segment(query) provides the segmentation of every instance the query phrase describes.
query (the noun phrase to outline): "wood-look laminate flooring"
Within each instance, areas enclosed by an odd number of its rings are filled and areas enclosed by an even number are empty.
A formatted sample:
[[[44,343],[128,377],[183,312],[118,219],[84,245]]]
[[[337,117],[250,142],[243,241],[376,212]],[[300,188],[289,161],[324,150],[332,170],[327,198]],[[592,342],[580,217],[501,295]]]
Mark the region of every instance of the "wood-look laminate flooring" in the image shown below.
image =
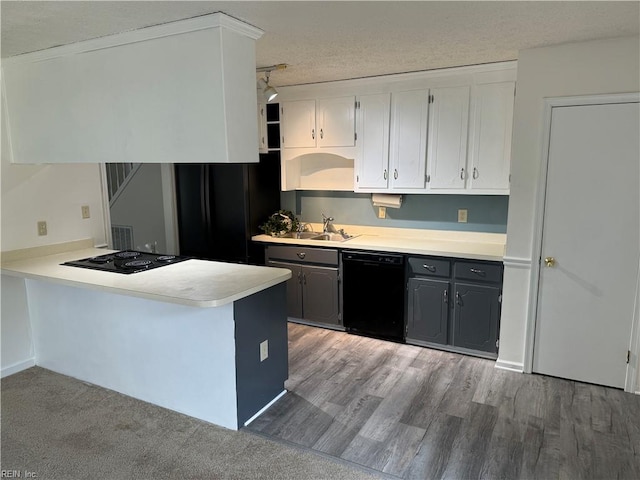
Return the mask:
[[[640,396],[609,388],[538,375],[528,375],[496,369],[493,361],[418,347],[393,343],[295,324],[289,324],[289,379],[286,383],[287,394],[246,428],[273,438],[289,442],[397,477],[412,479],[640,479]]]

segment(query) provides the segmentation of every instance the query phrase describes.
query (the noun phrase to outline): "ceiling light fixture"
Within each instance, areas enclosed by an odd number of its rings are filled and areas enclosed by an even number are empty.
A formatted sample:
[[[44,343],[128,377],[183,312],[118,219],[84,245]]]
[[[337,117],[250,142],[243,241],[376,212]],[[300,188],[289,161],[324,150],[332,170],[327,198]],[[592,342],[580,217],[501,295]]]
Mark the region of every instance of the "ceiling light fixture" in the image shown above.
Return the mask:
[[[276,89],[269,85],[269,80],[271,71],[278,70],[283,70],[287,68],[287,64],[279,64],[267,67],[262,67],[255,70],[258,72],[265,72],[265,78],[260,78],[258,81],[258,86],[262,91],[262,93],[267,102],[272,101],[276,97],[278,93]]]

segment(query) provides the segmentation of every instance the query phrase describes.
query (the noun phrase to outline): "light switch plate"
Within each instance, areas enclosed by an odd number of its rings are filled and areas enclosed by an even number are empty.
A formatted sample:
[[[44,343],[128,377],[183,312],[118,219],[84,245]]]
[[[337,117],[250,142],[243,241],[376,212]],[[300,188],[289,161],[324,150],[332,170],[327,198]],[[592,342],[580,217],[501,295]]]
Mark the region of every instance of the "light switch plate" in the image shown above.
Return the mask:
[[[260,343],[260,360],[261,362],[267,359],[268,357],[268,340],[266,340]]]
[[[467,223],[468,213],[467,209],[458,209],[458,222],[461,223]]]
[[[84,205],[81,207],[82,217],[83,219],[87,219],[90,218],[90,208],[88,205]]]
[[[380,206],[382,207],[378,207],[378,218],[380,218],[382,219],[386,218],[386,207],[384,207]]]
[[[38,221],[37,223],[37,227],[38,235],[41,236],[46,236],[47,234],[47,225],[46,221]]]

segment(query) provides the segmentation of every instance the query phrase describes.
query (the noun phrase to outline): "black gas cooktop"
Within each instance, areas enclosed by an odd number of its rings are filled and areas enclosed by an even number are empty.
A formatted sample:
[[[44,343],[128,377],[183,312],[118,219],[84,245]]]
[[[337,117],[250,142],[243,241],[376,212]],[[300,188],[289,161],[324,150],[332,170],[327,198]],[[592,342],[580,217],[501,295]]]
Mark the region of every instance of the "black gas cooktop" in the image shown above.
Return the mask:
[[[128,250],[66,262],[60,265],[63,265],[126,274],[136,273],[180,262],[191,258],[186,256],[166,255]]]

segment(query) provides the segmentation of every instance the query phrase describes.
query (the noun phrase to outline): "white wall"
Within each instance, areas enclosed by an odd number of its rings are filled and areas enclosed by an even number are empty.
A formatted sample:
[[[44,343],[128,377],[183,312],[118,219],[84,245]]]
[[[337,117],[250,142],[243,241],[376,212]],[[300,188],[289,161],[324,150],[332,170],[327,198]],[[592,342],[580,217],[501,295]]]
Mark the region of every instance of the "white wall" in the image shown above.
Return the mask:
[[[105,218],[102,202],[102,192],[99,165],[15,165],[10,163],[10,155],[4,121],[2,123],[1,133],[0,190],[0,251],[6,251],[53,244],[89,238],[93,238],[96,245],[106,242]],[[25,285],[23,280],[2,275],[1,296],[1,366],[3,376],[13,373],[33,365],[34,357]],[[48,236],[37,236],[37,221],[46,220],[48,227]],[[91,219],[82,219],[81,205],[89,205],[91,213]]]
[[[1,373],[3,377],[32,366],[35,364],[31,325],[30,324],[25,279],[2,275],[1,302],[1,307],[0,311],[2,319],[0,332],[1,342]]]
[[[524,368],[527,325],[532,319],[528,318],[529,307],[537,300],[530,297],[529,292],[534,240],[534,221],[537,190],[542,162],[543,98],[548,97],[633,92],[640,91],[640,39],[636,37],[621,38],[575,43],[520,51],[518,60],[517,91],[515,101],[511,172],[512,176],[507,228],[507,241],[500,340],[501,344],[498,365],[520,369]]]
[[[2,152],[0,176],[1,218],[0,250],[5,251],[52,244],[88,238],[93,238],[96,244],[106,243],[105,220],[102,204],[102,191],[100,175],[100,166],[96,164],[52,165],[16,165],[10,163],[10,155],[4,121],[2,123]],[[37,221],[46,220],[48,228],[48,236],[37,236]],[[82,220],[81,205],[89,205],[92,218]]]

